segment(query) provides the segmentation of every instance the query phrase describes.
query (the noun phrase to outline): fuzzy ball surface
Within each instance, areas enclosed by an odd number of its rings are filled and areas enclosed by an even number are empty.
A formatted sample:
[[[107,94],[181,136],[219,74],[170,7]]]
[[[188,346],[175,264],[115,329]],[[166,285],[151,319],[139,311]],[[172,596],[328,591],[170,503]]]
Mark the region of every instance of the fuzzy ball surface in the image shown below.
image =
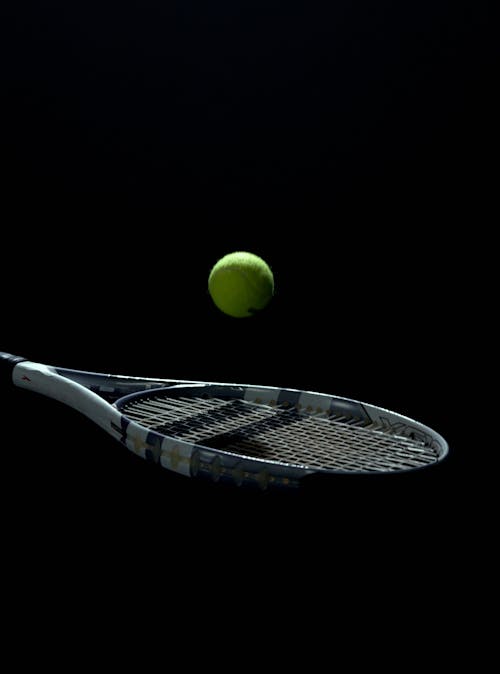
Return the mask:
[[[249,252],[238,251],[226,255],[217,262],[212,269],[209,276],[208,287],[210,296],[219,310],[230,316],[239,318],[252,316],[267,306],[274,293],[274,280],[272,271],[266,262],[258,256]]]

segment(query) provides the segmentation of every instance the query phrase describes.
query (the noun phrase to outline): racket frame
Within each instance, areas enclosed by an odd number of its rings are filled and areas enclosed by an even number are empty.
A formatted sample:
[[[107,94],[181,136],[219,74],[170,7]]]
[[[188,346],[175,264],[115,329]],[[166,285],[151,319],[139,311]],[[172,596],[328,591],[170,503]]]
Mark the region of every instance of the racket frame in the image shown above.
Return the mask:
[[[170,470],[188,476],[207,476],[214,480],[229,481],[238,485],[251,484],[266,488],[271,485],[280,486],[298,486],[301,479],[314,473],[333,474],[348,472],[329,468],[314,468],[265,459],[243,456],[191,443],[181,439],[167,436],[145,427],[128,418],[118,409],[127,400],[145,392],[160,392],[166,388],[188,387],[191,392],[194,388],[219,387],[224,391],[232,391],[247,399],[256,399],[265,403],[273,398],[283,404],[298,405],[305,410],[310,402],[327,410],[334,405],[352,414],[365,415],[373,422],[385,426],[393,432],[406,437],[410,434],[436,450],[436,464],[448,455],[448,446],[444,438],[425,425],[388,410],[345,398],[292,389],[279,389],[274,387],[202,382],[187,380],[157,379],[95,373],[50,366],[16,358],[12,363],[12,381],[18,387],[36,392],[70,406],[91,420],[141,458],[157,463]],[[396,471],[398,473],[421,470],[435,464],[429,464]],[[352,475],[357,471],[347,471]]]

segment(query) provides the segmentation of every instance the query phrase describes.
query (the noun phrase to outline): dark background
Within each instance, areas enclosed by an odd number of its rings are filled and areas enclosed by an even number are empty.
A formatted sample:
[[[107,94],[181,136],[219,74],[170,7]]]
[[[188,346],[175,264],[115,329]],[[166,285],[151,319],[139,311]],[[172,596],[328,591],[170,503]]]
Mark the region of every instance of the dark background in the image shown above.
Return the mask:
[[[391,568],[405,568],[434,544],[432,563],[426,558],[424,577],[437,575],[445,549],[458,550],[472,517],[467,505],[480,473],[465,440],[461,401],[467,362],[468,275],[483,224],[482,205],[492,181],[485,168],[491,143],[493,48],[486,32],[489,18],[479,4],[448,2],[385,2],[296,3],[260,2],[132,2],[114,9],[101,3],[47,2],[1,9],[2,179],[2,348],[37,361],[74,368],[146,376],[255,383],[329,392],[393,409],[436,428],[451,444],[450,458],[440,469],[405,480],[344,480],[315,496],[247,494],[183,479],[142,462],[69,409],[19,391],[9,392],[3,399],[4,485],[14,540],[44,547],[62,545],[70,561],[82,557],[93,570],[111,558],[141,558],[142,573],[175,551],[177,565],[213,563],[221,549],[236,577],[243,561],[273,551],[290,558],[305,549],[333,565],[347,554],[346,540],[362,542],[363,552],[353,563],[376,559],[390,543],[399,556]],[[275,273],[276,295],[268,311],[250,320],[233,320],[217,312],[207,294],[207,275],[218,257],[235,250],[251,250],[266,259]],[[276,575],[285,583],[287,566],[273,563]]]

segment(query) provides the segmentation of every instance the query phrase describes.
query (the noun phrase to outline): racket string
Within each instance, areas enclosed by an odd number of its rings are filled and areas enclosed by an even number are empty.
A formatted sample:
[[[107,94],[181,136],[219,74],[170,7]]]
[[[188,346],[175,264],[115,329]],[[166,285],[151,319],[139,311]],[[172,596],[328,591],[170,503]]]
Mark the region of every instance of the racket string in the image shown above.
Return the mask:
[[[351,471],[391,471],[422,466],[434,462],[437,457],[434,449],[417,440],[394,434],[390,428],[362,419],[324,412],[309,414],[292,406],[258,404],[237,398],[174,396],[166,394],[136,399],[125,404],[122,411],[130,419],[154,431],[192,443],[244,456],[297,465]]]

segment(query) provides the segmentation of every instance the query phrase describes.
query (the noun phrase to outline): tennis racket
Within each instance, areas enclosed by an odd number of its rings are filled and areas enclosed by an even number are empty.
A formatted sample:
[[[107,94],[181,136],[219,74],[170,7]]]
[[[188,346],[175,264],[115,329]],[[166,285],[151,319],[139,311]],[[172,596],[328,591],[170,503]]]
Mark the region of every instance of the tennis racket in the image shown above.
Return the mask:
[[[308,476],[315,475],[399,473],[423,469],[442,461],[448,452],[448,444],[438,433],[418,422],[381,408],[341,397],[283,388],[130,377],[94,373],[49,366],[0,352],[0,368],[7,371],[15,385],[50,397],[79,411],[140,457],[187,476],[208,477],[212,480],[265,489],[272,486],[297,487]]]

